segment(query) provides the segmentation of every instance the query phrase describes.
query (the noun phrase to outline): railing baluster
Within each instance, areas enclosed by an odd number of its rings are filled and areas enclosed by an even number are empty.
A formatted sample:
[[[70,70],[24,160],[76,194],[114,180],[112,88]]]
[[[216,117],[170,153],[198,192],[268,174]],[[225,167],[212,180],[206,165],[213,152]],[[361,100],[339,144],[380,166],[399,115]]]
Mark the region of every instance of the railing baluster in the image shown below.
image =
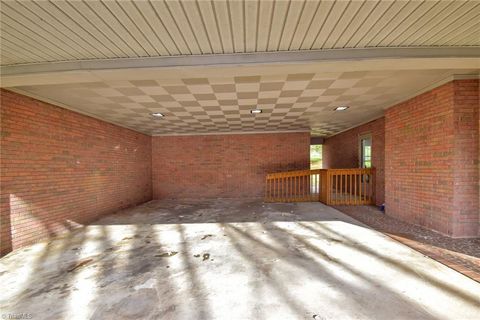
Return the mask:
[[[350,205],[353,204],[353,199],[352,195],[353,191],[353,187],[352,182],[353,184],[353,177],[351,173],[349,176],[349,203]]]
[[[375,196],[375,172],[373,168],[361,168],[357,169],[328,169],[306,170],[267,174],[265,181],[265,201],[277,202],[320,201],[329,205],[358,205],[373,204]]]
[[[357,194],[356,196],[357,190],[357,176],[356,172],[353,176],[354,184],[353,186],[354,194],[353,204],[356,205],[357,201]]]

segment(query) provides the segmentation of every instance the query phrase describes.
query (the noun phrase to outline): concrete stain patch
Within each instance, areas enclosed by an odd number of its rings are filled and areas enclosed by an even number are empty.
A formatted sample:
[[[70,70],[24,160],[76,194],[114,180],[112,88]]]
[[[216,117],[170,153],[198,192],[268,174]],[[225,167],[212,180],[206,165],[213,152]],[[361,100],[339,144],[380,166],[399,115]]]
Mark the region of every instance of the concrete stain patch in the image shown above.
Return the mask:
[[[156,283],[155,279],[149,279],[144,283],[140,285],[134,286],[134,290],[146,289],[150,289],[155,287]]]
[[[70,266],[67,270],[67,272],[72,272],[77,270],[78,269],[83,267],[93,261],[93,259],[86,259],[81,261],[80,261]]]
[[[175,251],[168,251],[170,252],[166,252],[159,254],[155,255],[155,257],[159,257],[163,258],[166,257],[170,257],[174,256],[179,252]]]
[[[156,304],[158,301],[156,290],[152,289],[140,289],[122,299],[117,303],[109,307],[101,307],[96,310],[91,318],[92,319],[104,320],[131,319],[146,319],[153,313],[156,308]]]

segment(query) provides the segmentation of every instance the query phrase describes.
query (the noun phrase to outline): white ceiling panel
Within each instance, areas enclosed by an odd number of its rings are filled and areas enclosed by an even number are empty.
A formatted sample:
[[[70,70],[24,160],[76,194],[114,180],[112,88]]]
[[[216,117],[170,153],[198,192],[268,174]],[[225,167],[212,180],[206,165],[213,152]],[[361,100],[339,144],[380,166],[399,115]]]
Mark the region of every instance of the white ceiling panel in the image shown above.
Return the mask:
[[[478,70],[433,70],[413,70],[352,71],[311,73],[253,73],[240,76],[221,75],[208,77],[176,78],[164,79],[154,78],[131,80],[118,80],[48,85],[19,86],[9,89],[119,125],[152,135],[179,134],[201,134],[231,132],[309,131],[316,136],[329,136],[383,115],[383,109],[410,97],[458,72],[465,74],[476,74]],[[351,106],[346,112],[335,112],[334,108],[341,105]],[[159,119],[152,117],[153,112],[162,112],[166,117]],[[252,115],[250,110],[258,107],[264,111],[260,114]]]

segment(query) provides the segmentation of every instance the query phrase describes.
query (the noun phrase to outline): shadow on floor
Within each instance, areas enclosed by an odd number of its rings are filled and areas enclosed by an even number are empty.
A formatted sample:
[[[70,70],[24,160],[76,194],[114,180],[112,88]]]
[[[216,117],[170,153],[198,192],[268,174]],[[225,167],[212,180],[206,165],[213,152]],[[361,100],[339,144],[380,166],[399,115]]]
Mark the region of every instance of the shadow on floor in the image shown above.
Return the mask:
[[[40,318],[116,319],[264,319],[273,318],[304,319],[308,318],[323,319],[363,318],[434,319],[454,314],[467,317],[480,311],[480,286],[474,282],[390,239],[332,208],[319,203],[265,204],[258,199],[242,200],[223,199],[204,201],[154,201],[107,216],[90,225],[67,236],[17,251],[0,260],[0,280],[3,288],[0,297],[0,309],[13,313],[25,312]]]
[[[474,257],[480,258],[480,238],[455,239],[413,224],[406,223],[386,215],[376,207],[372,206],[335,206],[334,208],[367,225],[379,231],[419,242],[425,244]]]

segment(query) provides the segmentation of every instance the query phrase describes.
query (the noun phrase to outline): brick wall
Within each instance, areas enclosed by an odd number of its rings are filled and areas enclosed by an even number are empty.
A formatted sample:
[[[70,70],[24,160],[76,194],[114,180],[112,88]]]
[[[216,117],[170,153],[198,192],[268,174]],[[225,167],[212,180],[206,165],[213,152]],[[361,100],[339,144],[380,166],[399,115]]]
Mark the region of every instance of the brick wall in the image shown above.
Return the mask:
[[[384,178],[385,124],[384,117],[341,133],[329,138],[325,139],[322,151],[323,155],[323,168],[355,168],[359,167],[359,137],[370,133],[372,137],[372,166],[376,168],[376,201],[377,205],[383,204],[384,200],[385,182]]]
[[[452,234],[455,236],[471,236],[480,234],[480,229],[478,225],[480,217],[479,188],[480,177],[478,172],[479,166],[479,138],[480,134],[478,121],[479,117],[479,80],[464,80],[462,81],[454,81],[454,105],[453,124],[455,133],[454,148],[454,196],[453,227]]]
[[[279,133],[277,134],[246,134],[162,137],[153,137],[152,146],[153,193],[154,199],[168,198],[227,197],[254,197],[263,196],[263,191],[266,173],[309,168],[310,133]]]
[[[415,223],[454,237],[473,237],[478,235],[479,211],[479,127],[478,80],[459,80],[448,83],[388,109],[385,114],[385,169],[387,214],[394,216],[408,222]]]
[[[26,97],[1,89],[1,251],[3,255],[11,250],[66,231],[76,226],[93,220],[101,215],[113,212],[118,209],[151,200],[151,137]]]

